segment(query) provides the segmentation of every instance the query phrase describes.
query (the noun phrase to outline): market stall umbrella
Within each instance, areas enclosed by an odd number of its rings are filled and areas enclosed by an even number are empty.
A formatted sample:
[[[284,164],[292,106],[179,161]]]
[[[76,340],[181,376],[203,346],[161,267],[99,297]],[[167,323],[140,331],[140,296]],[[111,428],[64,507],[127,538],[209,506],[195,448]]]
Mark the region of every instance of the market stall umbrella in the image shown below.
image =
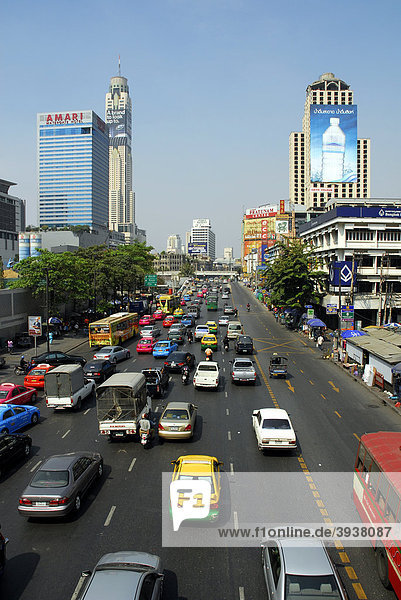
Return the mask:
[[[48,319],[48,323],[52,325],[61,324],[62,324],[62,320],[57,317],[51,317]]]
[[[308,325],[311,327],[327,327],[325,323],[319,319],[317,318],[312,318],[307,321],[307,325]]]
[[[341,337],[344,339],[346,339],[354,337],[360,337],[366,335],[367,335],[367,333],[362,331],[356,330],[348,330],[350,329],[342,331]]]

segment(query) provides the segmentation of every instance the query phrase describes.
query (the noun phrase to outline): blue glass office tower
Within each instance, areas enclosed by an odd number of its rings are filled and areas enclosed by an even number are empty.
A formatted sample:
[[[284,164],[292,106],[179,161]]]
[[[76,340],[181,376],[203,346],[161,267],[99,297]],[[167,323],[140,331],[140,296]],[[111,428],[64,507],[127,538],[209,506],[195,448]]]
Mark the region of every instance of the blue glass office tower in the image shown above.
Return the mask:
[[[39,225],[60,226],[76,225],[103,226],[108,223],[108,168],[109,146],[108,127],[100,117],[92,111],[77,111],[77,112],[43,113],[37,115],[38,195]]]

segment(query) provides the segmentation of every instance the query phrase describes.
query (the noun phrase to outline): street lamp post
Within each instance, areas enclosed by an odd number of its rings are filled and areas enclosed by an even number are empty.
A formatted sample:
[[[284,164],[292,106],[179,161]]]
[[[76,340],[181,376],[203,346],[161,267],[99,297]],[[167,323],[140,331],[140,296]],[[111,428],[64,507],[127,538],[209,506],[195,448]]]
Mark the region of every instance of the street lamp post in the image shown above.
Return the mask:
[[[46,333],[46,340],[47,350],[48,354],[50,352],[49,331],[49,271],[48,267],[45,267],[46,283],[46,294],[45,311]]]

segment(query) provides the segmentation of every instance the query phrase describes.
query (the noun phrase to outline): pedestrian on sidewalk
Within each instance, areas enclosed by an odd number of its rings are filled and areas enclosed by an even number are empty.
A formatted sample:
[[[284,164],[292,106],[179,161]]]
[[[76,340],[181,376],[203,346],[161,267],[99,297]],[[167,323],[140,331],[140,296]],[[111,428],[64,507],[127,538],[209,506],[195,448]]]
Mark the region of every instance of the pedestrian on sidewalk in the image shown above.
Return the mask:
[[[79,327],[78,323],[75,323],[74,328],[74,332],[77,337],[79,331]]]
[[[51,345],[53,342],[53,332],[49,332],[49,344]]]
[[[13,340],[11,339],[10,338],[7,342],[8,353],[11,354],[12,354],[13,350]]]
[[[324,341],[324,339],[321,333],[320,333],[317,339],[317,343],[316,345],[319,350],[322,350],[322,346]]]

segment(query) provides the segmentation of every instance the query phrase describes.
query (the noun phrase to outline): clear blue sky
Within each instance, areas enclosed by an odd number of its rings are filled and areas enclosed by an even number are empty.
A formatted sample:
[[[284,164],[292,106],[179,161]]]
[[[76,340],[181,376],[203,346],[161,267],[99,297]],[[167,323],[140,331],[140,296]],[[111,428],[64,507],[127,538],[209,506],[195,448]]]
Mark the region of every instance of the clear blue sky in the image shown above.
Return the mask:
[[[397,0],[338,0],[332,3],[313,0],[140,0],[103,1],[71,0],[67,3],[43,1],[3,0],[1,7],[0,177],[18,183],[11,192],[27,200],[27,222],[36,223],[36,112],[92,109],[104,118],[104,100],[111,76],[116,74],[119,53],[121,57],[122,73],[129,81],[134,117],[134,172],[138,225],[148,231],[148,242],[158,250],[164,250],[168,234],[179,233],[184,236],[195,217],[211,218],[220,256],[224,246],[233,246],[237,257],[240,251],[240,225],[243,208],[288,198],[288,137],[291,130],[301,131],[306,86],[328,70],[351,85],[358,108],[358,136],[372,138],[371,196],[401,197],[400,122],[400,41],[401,3]]]

